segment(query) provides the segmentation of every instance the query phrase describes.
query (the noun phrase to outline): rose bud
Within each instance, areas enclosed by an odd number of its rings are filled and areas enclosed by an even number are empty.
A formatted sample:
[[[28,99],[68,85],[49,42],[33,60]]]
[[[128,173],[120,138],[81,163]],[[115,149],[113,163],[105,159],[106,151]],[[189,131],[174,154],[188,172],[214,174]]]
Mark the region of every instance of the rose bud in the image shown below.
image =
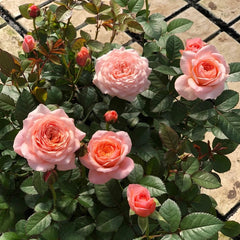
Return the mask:
[[[80,51],[77,53],[76,60],[77,64],[81,67],[83,67],[87,65],[89,61],[90,63],[91,59],[88,49],[86,47],[82,47]]]
[[[29,14],[29,15],[31,18],[35,18],[39,16],[40,14],[40,8],[39,7],[35,5],[31,5],[28,10]]]
[[[50,170],[46,172],[45,172],[43,176],[44,182],[45,182],[51,185],[55,183],[57,179],[58,175],[56,171],[57,170]]]
[[[108,111],[104,114],[104,118],[107,123],[115,123],[118,119],[118,115],[116,111],[114,110],[110,110]]]
[[[29,53],[29,52],[33,51],[34,47],[35,49],[36,43],[34,39],[31,35],[25,35],[24,40],[22,44],[22,48],[25,53]]]

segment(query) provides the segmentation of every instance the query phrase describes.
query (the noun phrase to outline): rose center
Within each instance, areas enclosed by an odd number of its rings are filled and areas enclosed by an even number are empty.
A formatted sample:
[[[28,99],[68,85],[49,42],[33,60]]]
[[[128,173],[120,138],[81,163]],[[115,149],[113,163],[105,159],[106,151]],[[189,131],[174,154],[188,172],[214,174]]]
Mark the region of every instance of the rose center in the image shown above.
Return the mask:
[[[214,67],[211,63],[207,62],[206,62],[202,64],[203,69],[206,71],[210,71],[214,69]]]
[[[103,144],[99,149],[98,153],[100,157],[101,156],[104,157],[108,157],[112,155],[112,154],[115,150],[113,146],[108,144]]]
[[[129,69],[129,64],[125,62],[118,62],[114,65],[113,76],[116,78],[120,78],[130,75],[132,72],[130,68]]]

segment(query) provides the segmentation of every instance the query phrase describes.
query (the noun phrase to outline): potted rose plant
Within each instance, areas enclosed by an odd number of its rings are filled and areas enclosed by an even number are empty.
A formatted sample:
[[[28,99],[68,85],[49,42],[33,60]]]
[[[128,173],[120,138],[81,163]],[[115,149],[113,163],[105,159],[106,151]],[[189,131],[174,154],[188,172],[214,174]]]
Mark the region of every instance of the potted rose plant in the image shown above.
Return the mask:
[[[0,48],[0,75],[2,83],[0,87],[0,114],[1,118],[0,143],[1,154],[0,163],[0,240],[34,239],[49,240],[99,239],[128,240],[136,239],[191,240],[218,239],[219,231],[232,238],[240,234],[240,226],[238,222],[221,220],[216,210],[216,202],[212,197],[202,193],[201,188],[213,189],[221,187],[221,180],[218,174],[230,170],[231,163],[226,155],[234,151],[240,142],[239,132],[240,112],[235,108],[239,99],[238,93],[226,88],[227,81],[236,81],[240,71],[240,63],[227,63],[215,47],[197,38],[189,39],[185,44],[175,34],[188,29],[193,23],[186,19],[176,19],[166,23],[160,13],[150,14],[148,1],[138,0],[133,1],[111,0],[108,5],[99,0],[85,1],[62,0],[42,9],[32,3],[19,6],[22,16],[33,22],[34,30],[25,35],[20,56],[13,56]],[[72,11],[79,7],[92,14],[84,23],[96,25],[96,33],[93,38],[87,31],[79,30],[80,37],[71,22]],[[115,38],[119,31],[126,31],[133,37],[138,36],[138,42],[143,48],[142,55],[130,47],[117,44]],[[98,42],[98,34],[101,28],[113,32],[108,42]],[[206,132],[213,132],[214,141],[204,140]]]

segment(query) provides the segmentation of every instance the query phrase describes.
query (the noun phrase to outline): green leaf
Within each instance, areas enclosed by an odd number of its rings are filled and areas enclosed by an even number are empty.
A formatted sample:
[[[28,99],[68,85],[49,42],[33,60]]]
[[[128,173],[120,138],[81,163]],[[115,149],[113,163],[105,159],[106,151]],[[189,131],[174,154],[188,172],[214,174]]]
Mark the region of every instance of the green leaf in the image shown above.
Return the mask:
[[[134,33],[138,33],[139,34],[143,32],[143,29],[141,25],[136,21],[128,21],[127,24],[128,30]]]
[[[212,174],[208,172],[200,171],[198,171],[192,175],[192,178],[193,182],[200,186],[208,189],[212,189],[219,188],[221,185],[216,177]]]
[[[66,23],[68,20],[69,19],[72,17],[72,11],[68,9],[65,5],[63,5],[59,6],[56,10],[56,17],[57,21]]]
[[[190,174],[190,175],[199,170],[200,165],[198,159],[193,157],[188,157],[186,161],[184,161],[181,163],[182,169],[185,173]]]
[[[121,226],[115,234],[113,240],[130,240],[134,239],[135,235],[135,233],[133,231],[132,227],[127,224],[122,224]]]
[[[238,72],[230,74],[228,78],[227,79],[228,82],[239,82],[240,80],[240,72]]]
[[[175,69],[169,66],[163,65],[161,65],[159,66],[155,68],[154,67],[154,71],[156,71],[162,73],[166,75],[176,76],[179,74],[174,70]]]
[[[79,195],[77,199],[80,204],[84,207],[86,208],[93,207],[94,203],[91,197],[87,195]]]
[[[218,149],[217,153],[226,155],[227,154],[232,153],[238,146],[238,144],[228,139],[222,139],[214,138],[212,145],[212,148],[215,148],[218,144],[219,148],[219,151]]]
[[[0,93],[0,110],[7,111],[11,111],[15,109],[15,103],[13,99],[7,95],[2,93]]]
[[[0,238],[0,240],[22,240],[22,236],[17,235],[15,232],[6,232],[2,234]]]
[[[138,225],[143,235],[147,229],[149,223],[148,218],[149,217],[144,217],[138,216]]]
[[[15,217],[13,210],[10,208],[2,210],[0,212],[0,224],[1,222],[0,228],[0,232],[2,233],[7,231],[11,228],[13,223],[14,223]]]
[[[129,0],[128,5],[128,10],[131,12],[136,13],[141,10],[144,4],[144,0]]]
[[[102,51],[104,47],[103,43],[100,42],[95,40],[89,40],[88,42],[88,46],[92,51],[96,52],[100,52]]]
[[[89,17],[85,19],[85,22],[88,24],[96,24],[97,22],[96,18],[94,17]]]
[[[75,227],[76,225],[76,232],[79,236],[86,237],[90,235],[94,230],[96,226],[95,225],[95,224],[91,218],[84,216],[77,218],[74,222]]]
[[[28,4],[24,4],[19,6],[19,10],[22,16],[27,19],[31,19],[31,18],[28,11],[29,7],[33,5],[32,3],[26,3]]]
[[[96,185],[94,186],[95,188],[97,199],[105,206],[109,207],[113,207],[118,206],[118,205],[121,201],[121,189],[117,180],[113,180],[113,179],[104,184],[105,185]]]
[[[148,175],[141,179],[139,183],[140,184],[145,187],[149,190],[151,196],[153,197],[157,197],[162,195],[166,193],[167,193],[165,186],[162,180],[159,178],[155,176],[152,176]]]
[[[165,19],[164,18],[161,14],[156,13],[151,15],[148,20],[143,17],[139,17],[137,18],[138,22],[142,25],[144,32],[151,38],[158,40],[160,38],[162,30],[160,26],[161,26],[161,22]]]
[[[240,129],[240,116],[237,114],[233,112],[229,112],[219,115],[218,114],[218,119],[217,126],[229,139],[235,142],[240,143],[240,133],[239,135]]]
[[[213,159],[212,164],[213,168],[216,172],[223,173],[229,171],[231,167],[231,162],[228,157],[223,155],[220,155],[216,154],[218,155],[213,155]]]
[[[161,240],[180,240],[182,239],[178,236],[180,235],[174,234],[169,234],[165,235],[162,239],[161,237]]]
[[[137,183],[142,179],[144,172],[143,167],[139,164],[135,164],[135,166],[131,173],[128,175],[128,179],[130,183]]]
[[[184,192],[190,189],[192,185],[192,183],[190,175],[186,173],[185,174],[181,173],[177,173],[175,177],[175,182],[177,186],[181,192]]]
[[[226,221],[224,224],[223,229],[222,227],[221,231],[223,234],[232,238],[237,237],[240,233],[240,223],[233,221]]]
[[[181,230],[180,235],[183,239],[188,240],[200,240],[209,239],[215,234],[222,228],[223,224],[219,219],[212,215],[205,213],[192,213],[183,218],[183,219],[180,225]]]
[[[87,3],[85,1],[82,5],[84,9],[88,12],[92,14],[97,14],[98,12],[98,10],[95,4],[91,3]]]
[[[229,64],[230,70],[230,74],[238,72],[240,72],[240,62],[234,62]]]
[[[177,18],[179,19],[175,19],[171,21],[168,25],[167,31],[172,34],[174,34],[184,32],[186,31],[192,26],[193,22],[187,19],[183,18]]]
[[[192,200],[191,205],[195,211],[200,212],[207,212],[212,208],[212,204],[213,205],[211,200],[210,197],[204,194],[200,194],[198,195]]]
[[[80,29],[80,33],[81,37],[82,37],[88,41],[91,40],[91,36],[88,32],[81,30]]]
[[[223,111],[227,111],[235,107],[237,104],[239,100],[239,96],[238,92],[236,92],[232,90],[224,90],[221,95],[216,99],[215,104],[218,110]]]
[[[176,150],[177,147],[179,142],[179,138],[177,133],[170,127],[162,123],[160,125],[160,129],[159,134],[163,144],[165,147],[172,150]]]
[[[76,28],[71,24],[69,24],[65,30],[66,37],[69,41],[73,41],[75,39],[77,35]]]
[[[26,225],[26,231],[28,235],[35,235],[39,234],[48,227],[51,223],[51,218],[49,214],[48,213],[44,213],[39,212],[35,213],[28,218]]]
[[[128,0],[112,0],[120,6],[123,7],[127,6],[128,2]]]
[[[171,95],[169,95],[169,92],[164,90],[163,90],[159,92],[152,98],[152,99],[150,103],[150,111],[156,113],[162,112],[168,110],[170,107],[172,103],[173,99]]]
[[[26,90],[24,89],[21,94],[17,101],[16,106],[15,114],[15,118],[17,119],[20,124],[22,124],[22,121],[27,117],[29,113],[35,109],[37,105],[35,100],[33,96]]]
[[[51,88],[47,90],[47,97],[46,104],[60,104],[63,98],[63,96],[62,91],[58,88],[59,87],[51,86]]]
[[[173,35],[169,37],[166,44],[167,57],[171,60],[173,60],[180,57],[181,55],[180,50],[184,49],[184,46],[182,40],[178,37],[174,35]]]
[[[33,184],[33,177],[31,176],[24,180],[20,186],[20,189],[24,192],[28,194],[33,195],[38,194],[38,193],[34,187]]]
[[[212,103],[208,101],[201,101],[201,102],[196,104],[191,108],[189,116],[190,117],[193,119],[201,121],[204,121],[216,115],[216,112],[214,108]]]
[[[44,183],[43,174],[43,173],[35,171],[33,174],[33,183],[34,187],[37,191],[39,194],[43,196],[48,189],[48,185],[45,181]]]
[[[118,213],[120,212],[116,209],[105,209],[97,216],[96,223],[97,226],[96,229],[101,232],[113,232],[118,230],[118,229],[121,225],[123,221],[123,216]]]
[[[172,200],[171,199],[167,199],[161,206],[159,211],[160,215],[164,218],[166,222],[160,222],[160,224],[163,229],[168,232],[174,232],[178,229],[181,219],[181,213],[180,209],[176,203]]]

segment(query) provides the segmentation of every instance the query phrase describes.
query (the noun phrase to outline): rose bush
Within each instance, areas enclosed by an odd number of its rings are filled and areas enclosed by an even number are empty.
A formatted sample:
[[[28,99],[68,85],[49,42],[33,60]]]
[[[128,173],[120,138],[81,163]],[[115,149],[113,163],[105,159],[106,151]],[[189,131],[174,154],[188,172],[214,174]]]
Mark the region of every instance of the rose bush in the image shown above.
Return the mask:
[[[172,239],[177,240],[217,240],[219,232],[234,239],[240,232],[240,224],[229,220],[218,212],[217,203],[210,194],[203,193],[203,189],[216,189],[221,187],[221,173],[228,172],[232,166],[228,154],[234,151],[240,143],[240,113],[238,107],[239,93],[227,88],[227,82],[239,81],[240,63],[236,62],[227,64],[216,48],[199,38],[188,39],[185,45],[175,34],[189,29],[192,23],[189,19],[175,18],[168,21],[159,13],[150,14],[148,0],[111,0],[107,3],[99,0],[83,1],[61,0],[43,7],[30,16],[29,9],[37,10],[33,2],[18,6],[23,17],[33,22],[33,30],[23,39],[22,50],[16,57],[0,48],[0,236],[0,240],[94,240]],[[85,11],[91,14],[76,29],[72,22],[72,17]],[[118,38],[121,31],[133,37],[135,45],[130,41],[124,44],[119,44]],[[100,31],[109,31],[103,43],[99,41]],[[81,27],[90,24],[96,28],[94,33]],[[207,139],[207,131],[213,135],[213,139]],[[131,49],[137,45],[137,50]]]
[[[139,56],[139,54],[135,50],[131,49],[126,49],[122,48],[113,50],[97,59],[95,69],[96,72],[94,77],[93,82],[104,94],[108,94],[111,96],[115,96],[129,101],[133,101],[138,94],[148,89],[150,82],[148,79],[148,77],[151,71],[151,68],[149,68],[147,59]]]
[[[15,152],[27,159],[29,165],[33,170],[45,172],[54,168],[56,164],[58,170],[68,170],[76,168],[74,152],[80,148],[80,141],[85,137],[85,133],[81,131],[74,126],[73,119],[69,118],[62,109],[51,111],[41,103],[34,111],[30,112],[27,118],[23,122],[23,128],[17,135],[14,141],[13,147]]]

